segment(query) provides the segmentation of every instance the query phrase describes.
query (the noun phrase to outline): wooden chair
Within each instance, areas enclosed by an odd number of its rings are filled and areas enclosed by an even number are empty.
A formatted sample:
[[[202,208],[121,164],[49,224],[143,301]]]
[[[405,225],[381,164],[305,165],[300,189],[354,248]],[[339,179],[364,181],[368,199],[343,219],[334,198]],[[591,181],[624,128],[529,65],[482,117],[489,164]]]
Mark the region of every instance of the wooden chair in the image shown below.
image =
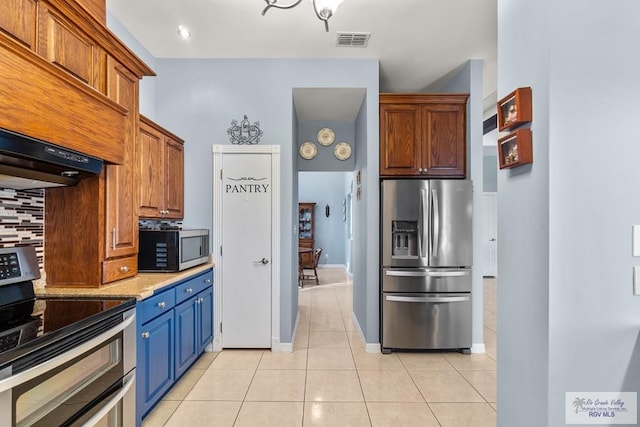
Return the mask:
[[[314,252],[313,261],[309,264],[300,266],[300,272],[301,280],[310,279],[315,279],[317,285],[319,285],[319,281],[317,271],[317,266],[318,266],[322,251],[322,248],[317,248]],[[304,270],[313,270],[313,274],[305,274]]]

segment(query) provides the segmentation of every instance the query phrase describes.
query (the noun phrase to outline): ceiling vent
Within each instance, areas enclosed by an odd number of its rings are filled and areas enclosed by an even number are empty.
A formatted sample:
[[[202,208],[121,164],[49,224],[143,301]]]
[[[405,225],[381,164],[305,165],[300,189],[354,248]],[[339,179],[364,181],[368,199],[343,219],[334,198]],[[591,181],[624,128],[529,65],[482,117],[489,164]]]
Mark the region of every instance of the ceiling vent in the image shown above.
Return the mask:
[[[366,32],[337,32],[337,38],[336,47],[357,47],[366,48],[370,37],[372,33]]]

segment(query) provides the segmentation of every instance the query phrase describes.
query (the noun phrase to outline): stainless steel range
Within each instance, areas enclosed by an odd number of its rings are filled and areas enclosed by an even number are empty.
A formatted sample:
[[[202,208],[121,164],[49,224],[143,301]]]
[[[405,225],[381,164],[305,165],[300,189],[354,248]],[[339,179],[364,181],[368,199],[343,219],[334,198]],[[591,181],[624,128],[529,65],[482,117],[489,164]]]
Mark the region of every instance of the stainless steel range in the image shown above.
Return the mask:
[[[135,426],[135,300],[35,298],[32,281],[40,277],[35,251],[32,247],[0,249],[0,426]]]

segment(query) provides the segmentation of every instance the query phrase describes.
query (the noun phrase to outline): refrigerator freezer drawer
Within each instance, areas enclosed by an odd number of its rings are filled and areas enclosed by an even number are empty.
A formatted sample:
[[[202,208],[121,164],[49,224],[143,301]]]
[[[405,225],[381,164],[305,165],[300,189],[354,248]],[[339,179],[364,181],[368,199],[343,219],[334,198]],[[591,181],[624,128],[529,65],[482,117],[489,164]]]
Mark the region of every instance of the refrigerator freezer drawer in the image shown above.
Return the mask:
[[[382,348],[413,349],[458,349],[471,347],[471,293],[458,294],[383,293]]]
[[[471,280],[471,269],[461,269],[457,268],[447,269],[442,268],[438,269],[418,269],[384,268],[382,271],[382,292],[471,292],[472,281]]]

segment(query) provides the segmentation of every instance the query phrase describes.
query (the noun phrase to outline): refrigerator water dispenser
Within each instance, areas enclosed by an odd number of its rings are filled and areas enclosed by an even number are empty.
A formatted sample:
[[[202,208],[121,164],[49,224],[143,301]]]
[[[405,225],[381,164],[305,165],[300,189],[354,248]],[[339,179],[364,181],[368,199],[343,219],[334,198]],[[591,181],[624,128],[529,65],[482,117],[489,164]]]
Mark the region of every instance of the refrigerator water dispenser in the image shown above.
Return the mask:
[[[416,257],[418,254],[418,247],[417,243],[418,235],[418,221],[402,221],[394,220],[392,223],[393,244],[392,253],[392,257]]]

